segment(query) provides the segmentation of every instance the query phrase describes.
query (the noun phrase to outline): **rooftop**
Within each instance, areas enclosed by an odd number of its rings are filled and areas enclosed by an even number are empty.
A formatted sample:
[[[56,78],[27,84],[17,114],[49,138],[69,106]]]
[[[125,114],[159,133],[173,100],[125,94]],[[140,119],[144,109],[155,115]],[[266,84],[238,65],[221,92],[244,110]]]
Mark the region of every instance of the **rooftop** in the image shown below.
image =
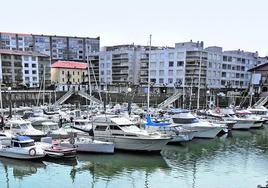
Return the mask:
[[[14,50],[4,49],[0,49],[0,54],[16,55],[28,56],[32,56],[45,57],[50,57],[46,55],[41,53],[30,51],[26,51]]]
[[[70,61],[58,61],[51,65],[52,68],[60,68],[75,69],[85,69],[87,68],[87,64],[85,63]]]

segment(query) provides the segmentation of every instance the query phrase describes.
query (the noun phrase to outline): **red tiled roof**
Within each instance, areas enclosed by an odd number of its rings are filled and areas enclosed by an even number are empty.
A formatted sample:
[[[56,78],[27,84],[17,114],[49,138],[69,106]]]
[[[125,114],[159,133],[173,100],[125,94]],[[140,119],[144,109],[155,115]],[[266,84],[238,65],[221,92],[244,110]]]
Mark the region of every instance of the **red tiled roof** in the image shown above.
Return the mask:
[[[87,68],[87,64],[85,63],[76,62],[72,61],[58,61],[51,65],[52,68],[60,68],[75,69],[85,69]]]

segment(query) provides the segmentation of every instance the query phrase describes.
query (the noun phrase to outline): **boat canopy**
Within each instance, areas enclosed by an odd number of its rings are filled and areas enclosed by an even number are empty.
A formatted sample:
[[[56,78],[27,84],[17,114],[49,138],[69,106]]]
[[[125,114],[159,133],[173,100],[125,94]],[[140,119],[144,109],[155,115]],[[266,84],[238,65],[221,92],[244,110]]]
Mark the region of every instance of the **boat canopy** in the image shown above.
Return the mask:
[[[30,137],[26,136],[19,136],[15,137],[15,140],[20,141],[28,141],[32,140]]]

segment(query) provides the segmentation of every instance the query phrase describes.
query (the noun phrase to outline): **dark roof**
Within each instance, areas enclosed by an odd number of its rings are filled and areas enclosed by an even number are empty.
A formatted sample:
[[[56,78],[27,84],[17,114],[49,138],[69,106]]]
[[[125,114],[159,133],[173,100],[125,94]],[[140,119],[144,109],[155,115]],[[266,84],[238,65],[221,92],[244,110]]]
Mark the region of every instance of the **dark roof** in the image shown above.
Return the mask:
[[[248,70],[248,72],[256,71],[256,70],[265,66],[268,65],[268,61],[267,63],[265,63],[257,65],[254,67]]]
[[[16,55],[28,56],[32,56],[45,57],[49,57],[48,55],[36,52],[30,51],[26,51],[14,50],[4,49],[0,49],[0,54]]]

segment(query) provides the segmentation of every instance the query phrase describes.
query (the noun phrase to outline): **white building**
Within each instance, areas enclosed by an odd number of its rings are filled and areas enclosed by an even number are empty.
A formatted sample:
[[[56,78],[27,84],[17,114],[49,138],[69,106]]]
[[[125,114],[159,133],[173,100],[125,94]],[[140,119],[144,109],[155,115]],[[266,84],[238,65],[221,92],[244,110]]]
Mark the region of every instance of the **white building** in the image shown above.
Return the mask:
[[[226,88],[241,89],[247,88],[250,82],[251,76],[248,70],[257,64],[264,63],[264,58],[260,58],[257,52],[245,52],[240,50],[232,51],[223,51],[222,47],[215,46],[204,48],[204,42],[186,42],[176,43],[174,47],[151,47],[150,68],[148,68],[149,60],[149,46],[125,45],[107,47],[99,53],[100,61],[99,67],[100,83],[103,87],[109,85],[121,86],[120,85],[126,86],[129,84],[135,84],[145,88],[148,83],[148,74],[150,70],[150,79],[151,87],[155,89],[165,88],[172,93],[176,88],[189,88],[193,87],[194,91],[198,86],[202,89],[209,88],[222,89]]]

